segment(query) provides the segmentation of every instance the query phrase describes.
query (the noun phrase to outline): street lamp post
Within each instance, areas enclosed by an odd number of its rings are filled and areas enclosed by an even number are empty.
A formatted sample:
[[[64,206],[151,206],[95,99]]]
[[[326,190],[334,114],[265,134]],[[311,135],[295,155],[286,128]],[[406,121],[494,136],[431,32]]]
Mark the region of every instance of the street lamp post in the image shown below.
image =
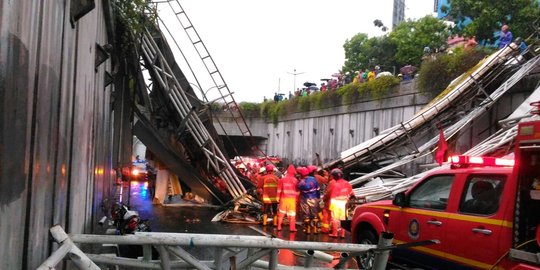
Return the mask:
[[[293,92],[297,91],[296,90],[296,76],[302,74],[306,72],[296,72],[296,69],[293,69],[295,70],[291,73],[292,72],[287,72],[287,73],[292,75],[294,76],[293,81],[294,87]]]

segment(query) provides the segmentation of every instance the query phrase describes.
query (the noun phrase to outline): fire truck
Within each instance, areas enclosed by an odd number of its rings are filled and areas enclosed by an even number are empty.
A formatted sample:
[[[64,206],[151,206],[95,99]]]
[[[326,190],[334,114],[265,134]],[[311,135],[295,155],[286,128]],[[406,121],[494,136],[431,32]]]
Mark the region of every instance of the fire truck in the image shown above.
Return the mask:
[[[406,248],[397,248],[392,251],[392,261],[402,264],[427,269],[540,269],[540,120],[519,123],[513,159],[488,157],[452,156],[449,163],[425,176],[408,190],[395,194],[392,200],[384,200],[363,204],[356,208],[352,219],[351,232],[354,243],[377,244],[382,231],[394,233],[394,244],[403,244],[426,240],[439,240],[439,244]]]

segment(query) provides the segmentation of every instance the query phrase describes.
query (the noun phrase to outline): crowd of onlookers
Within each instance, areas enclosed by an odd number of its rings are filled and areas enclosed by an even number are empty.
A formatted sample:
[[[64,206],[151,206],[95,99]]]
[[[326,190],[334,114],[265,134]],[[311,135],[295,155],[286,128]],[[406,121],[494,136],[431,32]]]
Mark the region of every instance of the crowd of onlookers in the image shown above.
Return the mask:
[[[332,79],[322,79],[322,82],[318,88],[315,83],[305,83],[303,88],[297,88],[293,94],[290,90],[288,95],[276,92],[273,97],[273,101],[277,102],[302,96],[307,96],[313,93],[318,92],[330,91],[335,90],[349,83],[360,83],[372,81],[382,76],[395,76],[387,71],[382,71],[379,65],[371,69],[367,69],[354,72],[336,73],[332,75]],[[423,59],[442,53],[452,54],[455,47],[462,46],[466,51],[474,48],[479,44],[475,36],[466,37],[452,36],[448,38],[447,44],[437,48],[423,47]],[[500,35],[494,45],[496,48],[502,48],[508,45],[514,39],[508,25],[503,25],[498,35]],[[412,80],[418,69],[414,66],[409,64],[400,68],[397,77],[404,81]],[[522,42],[520,49],[526,48],[526,45]],[[267,101],[266,96],[263,101]]]
[[[372,81],[382,76],[394,76],[393,74],[387,71],[382,71],[378,65],[371,69],[366,69],[351,73],[350,72],[340,73],[336,73],[332,75],[332,79],[321,79],[322,82],[318,88],[315,83],[305,83],[303,88],[297,88],[293,94],[290,90],[286,98],[286,94],[275,92],[273,99],[274,102],[277,102],[302,96],[308,96],[314,93],[319,92],[332,91],[351,83],[362,83]],[[404,74],[398,74],[398,78],[405,80],[411,79],[413,74],[417,69],[409,65],[404,67],[406,71]],[[268,98],[264,97],[264,101],[266,102]]]

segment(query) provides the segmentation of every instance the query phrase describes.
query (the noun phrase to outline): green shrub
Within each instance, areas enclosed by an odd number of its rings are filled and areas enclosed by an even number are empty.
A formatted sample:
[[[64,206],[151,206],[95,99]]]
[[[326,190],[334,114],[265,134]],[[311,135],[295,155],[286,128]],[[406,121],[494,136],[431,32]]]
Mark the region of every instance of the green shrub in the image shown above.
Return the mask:
[[[344,104],[350,104],[355,102],[359,99],[360,95],[360,90],[359,92],[360,86],[362,84],[355,83],[352,83],[345,85],[337,90],[338,95],[341,97],[341,103]]]
[[[272,107],[275,106],[275,102],[273,101],[266,101],[262,103],[261,102],[260,109],[260,117],[264,118],[265,119],[269,119],[270,113]]]
[[[316,92],[308,96],[298,96],[291,99],[278,102],[270,101],[264,102],[257,107],[261,117],[267,120],[271,120],[276,125],[280,117],[298,112],[304,112],[317,109],[323,109],[347,104],[351,104],[358,101],[362,96],[370,95],[375,98],[380,99],[389,94],[399,83],[399,79],[392,76],[385,76],[367,83],[350,83],[334,91]],[[250,104],[250,106],[256,106]]]
[[[323,109],[324,107],[324,101],[323,96],[324,96],[321,92],[317,92],[317,93],[310,95],[309,98],[311,106],[311,108],[316,109]]]
[[[209,107],[210,111],[215,112],[221,112],[223,109],[224,104],[222,103],[217,102],[213,102],[209,104]]]
[[[285,111],[285,109],[284,108],[287,102],[283,101],[275,103],[274,103],[273,107],[272,105],[269,111],[269,117],[272,121],[274,125],[277,125],[279,120],[279,117],[283,115]]]
[[[476,65],[479,61],[492,52],[491,50],[483,47],[476,48],[473,50],[464,50],[460,47],[455,49],[453,54],[438,54],[433,58],[429,58],[423,61],[419,72],[418,83],[418,87],[420,91],[432,97],[437,95],[447,88],[450,82]]]
[[[366,85],[372,98],[377,99],[381,99],[387,96],[392,93],[396,89],[395,85],[399,85],[400,81],[400,79],[396,77],[392,76],[383,76],[371,81],[367,82]]]
[[[259,113],[261,109],[262,104],[258,103],[246,102],[240,102],[239,105],[239,107],[243,115],[247,117],[255,117],[259,116]]]
[[[309,111],[311,107],[309,96],[302,96],[298,98],[298,110],[304,112]]]

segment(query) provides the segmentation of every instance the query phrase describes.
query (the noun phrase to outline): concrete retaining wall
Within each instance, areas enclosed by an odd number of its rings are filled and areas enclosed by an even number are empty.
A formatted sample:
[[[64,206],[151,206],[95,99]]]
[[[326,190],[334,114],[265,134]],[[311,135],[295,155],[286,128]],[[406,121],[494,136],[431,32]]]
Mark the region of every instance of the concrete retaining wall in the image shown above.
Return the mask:
[[[315,153],[319,153],[323,162],[336,159],[341,151],[348,149],[374,136],[378,133],[411,117],[428,102],[429,98],[418,92],[414,81],[408,81],[401,84],[395,92],[388,97],[380,100],[365,99],[353,104],[306,112],[295,113],[281,118],[277,125],[267,122],[268,139],[267,154],[280,156],[287,162],[302,164],[315,163]]]
[[[286,163],[303,164],[315,163],[316,153],[319,153],[323,163],[338,159],[341,152],[373,137],[380,132],[410,118],[431,100],[428,97],[418,92],[414,81],[402,82],[397,90],[386,98],[379,100],[361,100],[353,104],[305,112],[300,112],[280,117],[277,125],[260,118],[249,118],[248,122],[252,133],[260,138],[267,138],[260,145],[268,155],[276,155],[282,157]],[[471,147],[492,134],[498,129],[497,121],[509,115],[530,94],[538,78],[521,82],[508,93],[500,99],[490,111],[478,119],[472,121],[470,126],[461,132],[460,138],[455,145],[454,153],[462,153]],[[224,125],[228,133],[237,135],[234,130],[234,125]],[[216,128],[222,134],[221,128]]]

